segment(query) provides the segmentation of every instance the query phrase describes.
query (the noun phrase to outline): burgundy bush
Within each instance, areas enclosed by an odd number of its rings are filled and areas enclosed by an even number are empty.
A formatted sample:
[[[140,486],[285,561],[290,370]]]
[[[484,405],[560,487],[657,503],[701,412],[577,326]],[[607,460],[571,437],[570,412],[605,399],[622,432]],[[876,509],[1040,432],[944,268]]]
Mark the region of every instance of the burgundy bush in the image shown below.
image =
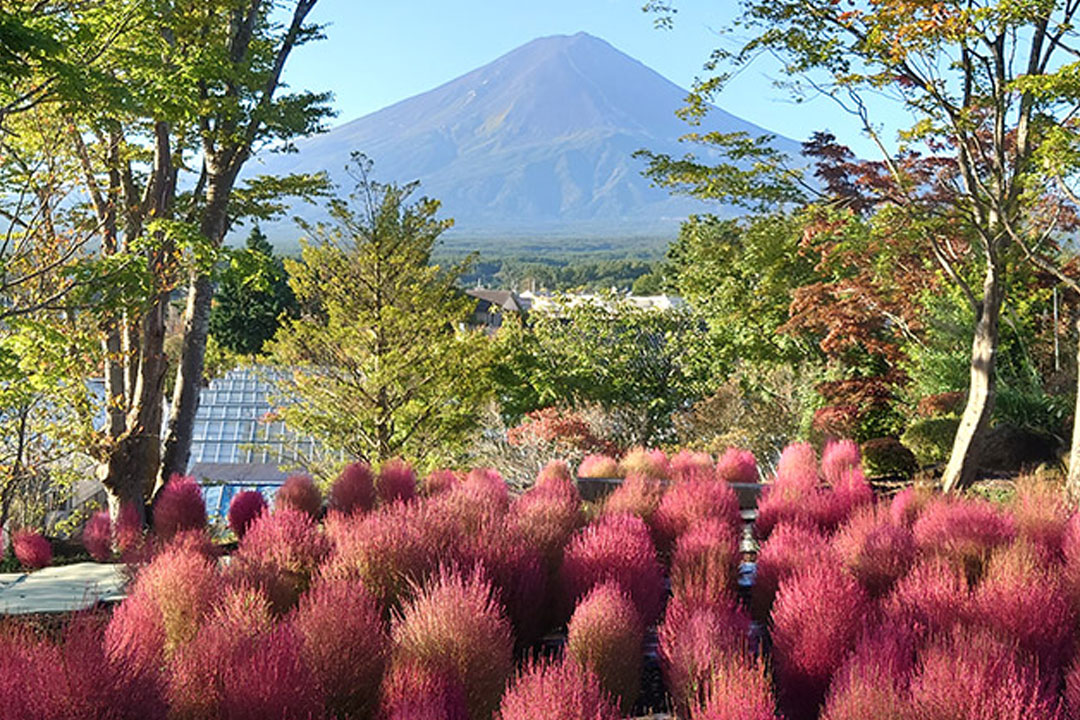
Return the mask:
[[[653,525],[660,551],[669,550],[680,536],[696,523],[709,518],[717,519],[735,529],[741,530],[742,524],[738,499],[733,488],[728,484],[709,479],[677,482],[671,485],[663,497],[653,519]]]
[[[626,453],[619,463],[620,475],[624,477],[635,474],[639,474],[658,480],[666,480],[670,478],[670,467],[668,459],[664,452],[658,449],[649,450],[642,447],[635,447]]]
[[[1067,712],[1066,717],[1071,718],[1080,717],[1080,659],[1079,657],[1065,676],[1064,697],[1065,708]]]
[[[815,718],[827,692],[831,678],[852,648],[871,605],[869,597],[853,577],[844,573],[838,573],[833,563],[819,560],[781,582],[772,611],[773,656],[781,706],[787,716],[793,720]]]
[[[323,581],[316,583],[303,595],[297,608],[291,617],[291,622],[302,642],[302,657],[311,672],[329,711],[334,716],[365,720],[373,715],[390,649],[389,637],[383,627],[381,610],[374,599],[360,583],[347,581]]]
[[[682,449],[670,458],[669,463],[670,479],[674,481],[702,479],[713,479],[715,475],[715,464],[711,455],[704,452],[697,452],[687,449]]]
[[[53,556],[51,546],[47,539],[36,530],[30,529],[22,529],[13,533],[11,539],[14,556],[23,567],[30,570],[34,570],[46,567],[51,564]]]
[[[796,525],[781,524],[761,547],[758,555],[755,581],[751,591],[751,609],[754,619],[762,624],[768,621],[776,594],[782,581],[814,563],[834,561],[840,565],[828,540],[818,529]]]
[[[1000,510],[988,501],[964,500],[942,497],[928,504],[912,528],[920,552],[939,554],[963,568],[972,583],[981,575],[983,564],[994,548],[1011,543],[1016,534],[1015,522],[1011,516]]]
[[[496,719],[501,720],[613,720],[620,720],[620,712],[610,695],[605,692],[596,676],[568,659],[561,660],[529,662],[517,677],[503,696]]]
[[[756,537],[762,541],[768,540],[776,527],[782,524],[796,524],[817,529],[818,523],[810,518],[807,509],[817,492],[816,488],[806,489],[795,487],[778,486],[774,483],[763,487],[757,503],[757,514],[753,524],[753,530]]]
[[[651,525],[654,515],[660,504],[664,490],[660,481],[641,475],[636,474],[626,477],[618,487],[604,498],[601,508],[601,515],[633,514]]]
[[[478,572],[466,575],[443,569],[418,596],[406,605],[400,617],[395,618],[392,633],[395,644],[394,665],[415,663],[437,672],[445,672],[464,687],[470,720],[486,720],[497,706],[505,684],[513,671],[513,640],[510,626],[497,603],[493,599],[491,586]]]
[[[159,490],[153,504],[153,517],[154,531],[160,538],[167,540],[180,531],[203,529],[206,525],[207,519],[205,505],[201,489],[193,477],[175,475]]]
[[[911,705],[914,717],[919,719],[982,720],[990,718],[1012,718],[1027,720],[1065,720],[1056,693],[1043,682],[1035,668],[1018,658],[1014,648],[983,632],[963,629],[936,641],[922,651],[918,668],[911,685]]]
[[[909,526],[913,526],[918,517],[927,504],[935,497],[934,490],[920,486],[909,486],[898,493],[893,497],[890,506],[890,515],[895,523]]]
[[[508,531],[512,536],[522,538],[523,542],[536,549],[544,559],[546,569],[550,572],[555,571],[561,562],[564,548],[571,537],[584,523],[580,497],[576,494],[554,492],[549,484],[541,488],[534,488],[522,494],[510,507],[506,520]]]
[[[712,667],[704,684],[701,697],[692,703],[689,716],[697,720],[778,720],[770,681],[761,659],[748,659],[739,655],[729,654],[720,658]]]
[[[385,462],[380,469],[376,489],[379,501],[383,503],[391,503],[397,501],[409,501],[415,498],[417,493],[417,480],[415,472],[411,466],[403,460],[398,458]]]
[[[425,495],[429,497],[437,495],[448,490],[461,480],[461,476],[455,471],[448,469],[436,469],[424,478],[422,482],[422,490]]]
[[[698,598],[676,597],[669,601],[663,622],[658,629],[658,652],[665,685],[680,713],[685,714],[690,706],[703,701],[702,692],[714,668],[723,665],[730,656],[742,661],[748,657],[747,646],[749,619],[735,604],[732,598],[704,601]]]
[[[322,495],[311,477],[306,475],[293,475],[288,477],[276,493],[274,499],[274,511],[292,509],[306,514],[314,519],[319,516],[322,505]]]
[[[862,585],[872,597],[880,597],[889,591],[895,582],[907,573],[915,559],[915,546],[913,534],[907,526],[894,524],[885,510],[868,506],[855,514],[834,538],[833,543],[844,566]]]
[[[112,525],[108,510],[103,510],[95,513],[89,518],[83,528],[82,539],[84,547],[94,560],[98,562],[108,562],[112,556]]]
[[[286,506],[276,512],[262,514],[250,525],[229,565],[228,576],[232,582],[250,583],[261,587],[269,597],[277,613],[285,613],[295,605],[301,594],[307,590],[317,569],[330,552],[330,543],[308,513]]]
[[[605,691],[612,695],[624,713],[631,711],[639,693],[642,670],[644,627],[637,611],[629,597],[612,581],[595,586],[579,603],[568,624],[566,652],[568,657],[596,675]]]
[[[376,497],[374,475],[367,463],[359,462],[353,462],[345,467],[331,486],[329,493],[329,508],[348,515],[370,511],[374,506]]]
[[[608,478],[621,477],[618,461],[609,456],[598,454],[592,454],[585,457],[579,465],[577,473],[579,477],[586,478]]]
[[[461,682],[449,673],[436,671],[425,665],[413,663],[399,663],[392,668],[384,680],[378,720],[469,720],[465,692]]]
[[[837,672],[831,684],[821,720],[865,720],[869,718],[889,718],[901,720],[910,716],[909,684],[915,661],[915,646],[912,634],[903,627],[891,624],[875,628],[861,637],[852,653]]]
[[[756,458],[751,451],[730,447],[718,459],[716,466],[716,476],[718,480],[733,483],[759,483],[759,476]]]
[[[501,522],[509,507],[510,501],[507,485],[500,475],[491,468],[471,470],[463,480],[449,490],[430,500],[431,512],[450,525],[463,535],[476,535],[484,527]]]
[[[827,483],[837,485],[847,471],[854,469],[861,469],[861,457],[858,444],[851,440],[845,439],[841,440],[831,440],[827,442],[822,453],[821,464],[821,471]]]
[[[662,571],[647,527],[641,519],[631,515],[617,515],[603,517],[598,523],[587,527],[572,539],[565,552],[560,575],[566,616],[594,586],[608,580],[614,580],[631,597],[643,620],[648,625],[655,621],[661,609],[664,593]]]
[[[254,490],[247,490],[237,493],[231,500],[228,511],[227,519],[230,528],[238,539],[242,539],[250,526],[257,518],[267,510],[268,505],[261,492]]]
[[[124,503],[119,510],[114,529],[114,537],[117,549],[122,560],[127,563],[137,562],[141,558],[146,540],[143,523],[139,516],[139,510],[133,503]]]
[[[735,593],[739,558],[739,537],[729,523],[717,518],[707,518],[698,522],[679,537],[672,554],[670,576],[672,594],[677,597],[684,597],[693,594],[699,597],[712,597]]]
[[[907,627],[921,637],[948,632],[965,617],[969,610],[970,598],[967,582],[961,570],[942,558],[929,557],[917,561],[907,575],[896,584],[892,591],[883,601],[882,607],[886,624],[896,627]]]

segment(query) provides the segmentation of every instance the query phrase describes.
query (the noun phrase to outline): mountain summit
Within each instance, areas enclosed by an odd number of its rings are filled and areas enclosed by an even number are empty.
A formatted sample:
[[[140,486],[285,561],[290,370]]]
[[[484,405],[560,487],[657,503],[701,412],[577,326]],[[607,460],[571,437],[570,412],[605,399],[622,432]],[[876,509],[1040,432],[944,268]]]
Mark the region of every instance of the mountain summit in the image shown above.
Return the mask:
[[[299,142],[297,154],[268,157],[261,172],[285,173],[326,169],[344,188],[349,185],[342,169],[354,149],[373,159],[376,179],[402,183],[420,179],[422,194],[441,199],[443,214],[457,220],[452,233],[460,238],[502,236],[618,237],[627,235],[672,234],[687,213],[704,210],[704,204],[651,187],[641,173],[644,163],[631,155],[640,148],[681,155],[693,149],[676,140],[690,128],[673,113],[682,106],[687,92],[603,40],[585,33],[538,38],[471,72],[434,89],[342,125],[325,134]],[[716,108],[704,121],[702,130],[745,131],[758,137],[767,131]],[[798,152],[797,142],[778,137],[774,143],[784,151]]]

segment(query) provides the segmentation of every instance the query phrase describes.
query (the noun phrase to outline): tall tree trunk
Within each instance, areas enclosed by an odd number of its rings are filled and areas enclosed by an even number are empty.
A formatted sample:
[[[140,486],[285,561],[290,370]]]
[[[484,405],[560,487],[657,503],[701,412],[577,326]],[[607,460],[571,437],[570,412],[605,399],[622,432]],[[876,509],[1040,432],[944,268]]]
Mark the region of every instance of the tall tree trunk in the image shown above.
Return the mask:
[[[1074,420],[1066,485],[1066,495],[1075,502],[1080,500],[1080,317],[1076,319],[1077,341],[1077,392],[1074,410]]]
[[[983,441],[993,409],[996,389],[995,361],[999,340],[999,327],[1000,313],[1004,297],[1004,281],[1001,268],[992,260],[988,262],[983,288],[983,298],[980,306],[973,339],[970,369],[970,381],[966,406],[955,437],[952,451],[942,479],[943,491],[950,492],[970,486],[975,480]]]

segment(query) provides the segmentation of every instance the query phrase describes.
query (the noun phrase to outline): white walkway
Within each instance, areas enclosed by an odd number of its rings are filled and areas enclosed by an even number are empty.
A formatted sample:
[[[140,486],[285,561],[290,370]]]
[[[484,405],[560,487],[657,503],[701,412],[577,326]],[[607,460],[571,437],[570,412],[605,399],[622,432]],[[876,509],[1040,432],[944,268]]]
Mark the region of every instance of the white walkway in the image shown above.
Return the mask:
[[[100,601],[111,602],[123,599],[126,580],[122,564],[102,564],[86,562],[75,564],[48,568],[24,574],[0,574],[0,614],[55,613],[70,612],[90,607]]]

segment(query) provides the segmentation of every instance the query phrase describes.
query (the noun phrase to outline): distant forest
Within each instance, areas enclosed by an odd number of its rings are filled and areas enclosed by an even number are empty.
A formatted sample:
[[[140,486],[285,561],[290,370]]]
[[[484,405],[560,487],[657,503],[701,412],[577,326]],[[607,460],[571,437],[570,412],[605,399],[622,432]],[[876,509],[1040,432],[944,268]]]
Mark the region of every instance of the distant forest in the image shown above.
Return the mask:
[[[660,270],[663,257],[662,251],[632,253],[602,252],[583,255],[575,253],[551,253],[497,257],[481,255],[472,265],[471,270],[460,279],[462,286],[508,289],[520,292],[528,290],[569,291],[573,290],[592,291],[609,290],[630,291],[637,295],[651,295],[663,292],[663,278]],[[436,261],[462,259],[448,255]]]

